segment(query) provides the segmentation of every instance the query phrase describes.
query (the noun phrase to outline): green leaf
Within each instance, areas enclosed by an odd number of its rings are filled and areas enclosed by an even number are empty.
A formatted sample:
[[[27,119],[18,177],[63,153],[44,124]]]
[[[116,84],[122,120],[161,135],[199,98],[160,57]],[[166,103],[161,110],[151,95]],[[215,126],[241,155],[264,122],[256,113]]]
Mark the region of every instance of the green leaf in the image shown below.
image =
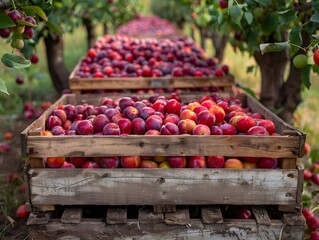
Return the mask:
[[[239,25],[240,25],[240,21],[243,15],[243,11],[242,10],[239,6],[235,5],[230,8],[229,9],[229,14],[233,22]]]
[[[283,50],[288,47],[288,42],[281,42],[277,43],[267,43],[261,44],[259,45],[261,52],[261,54],[264,54],[268,52],[279,52]]]
[[[279,23],[278,22],[278,16],[277,16],[274,14],[267,14],[263,19],[261,29],[263,33],[267,36],[268,36],[276,31],[277,28]]]
[[[30,60],[28,60],[21,56],[20,55],[12,54],[5,53],[2,57],[1,60],[3,64],[10,68],[14,68],[18,69],[25,68],[29,67],[31,64]]]
[[[242,89],[249,94],[254,98],[258,100],[258,99],[254,91],[251,89],[247,87],[242,87],[241,85],[241,89]]]
[[[23,20],[17,20],[17,23],[20,25],[24,25],[30,27],[35,27],[38,25],[35,25],[27,21]]]
[[[319,66],[315,64],[313,64],[312,67],[312,71],[315,73],[319,74]]]
[[[301,70],[301,79],[306,87],[308,88],[306,89],[309,89],[311,85],[310,78],[310,72],[312,67],[313,66],[309,64],[307,65],[303,68]]]
[[[48,21],[45,23],[48,28],[59,35],[59,36],[63,36],[63,33],[61,29],[58,25],[53,22],[49,21]]]
[[[302,27],[297,26],[292,29],[289,35],[289,41],[294,44],[294,45],[292,45],[290,45],[290,55],[292,56],[296,54],[300,48],[296,47],[295,45],[301,46],[302,45],[301,28]]]
[[[246,73],[252,73],[254,69],[254,68],[253,64],[252,66],[248,66],[246,70]]]
[[[0,78],[0,92],[4,93],[8,95],[10,94],[8,92],[7,89],[5,82],[5,81]]]
[[[13,27],[16,26],[16,25],[8,15],[1,13],[0,14],[0,29],[5,28]]]
[[[27,11],[32,11],[36,13],[37,15],[45,21],[49,20],[47,18],[47,17],[45,13],[40,7],[36,6],[26,6],[23,8]]]
[[[249,25],[252,23],[253,19],[253,15],[249,12],[245,12],[245,14],[244,15],[246,20]]]
[[[319,23],[319,12],[317,12],[311,16],[310,21]]]

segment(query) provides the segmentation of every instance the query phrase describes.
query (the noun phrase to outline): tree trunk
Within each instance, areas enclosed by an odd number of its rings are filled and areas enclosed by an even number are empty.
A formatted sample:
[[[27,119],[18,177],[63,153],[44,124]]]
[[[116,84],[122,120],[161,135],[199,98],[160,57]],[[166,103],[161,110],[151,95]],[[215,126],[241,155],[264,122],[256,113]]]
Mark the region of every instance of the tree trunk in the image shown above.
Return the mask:
[[[91,20],[92,19],[86,18],[84,18],[83,21],[83,23],[86,29],[87,35],[87,46],[89,50],[94,45],[96,37],[95,33],[95,29]]]
[[[106,23],[103,23],[103,33],[104,35],[108,34],[108,27]]]
[[[57,91],[60,95],[63,90],[68,89],[68,82],[69,72],[64,63],[64,59],[63,54],[64,46],[63,41],[61,38],[57,37],[57,39],[53,40],[49,34],[48,36],[44,37],[44,41],[46,49],[47,61],[49,72],[54,86],[56,91]]]
[[[280,90],[280,94],[278,99],[276,103],[276,108],[283,108],[279,115],[282,119],[289,123],[291,123],[293,119],[293,113],[297,108],[301,101],[301,87],[302,83],[301,76],[301,69],[294,68],[292,61],[290,63],[290,70],[288,78],[286,82],[282,86]],[[310,36],[307,32],[302,32],[302,36],[303,42],[302,46],[308,46],[310,43]],[[304,50],[300,50],[296,53],[299,54],[304,53]]]
[[[215,52],[215,57],[221,62],[223,61],[224,53],[226,46],[228,42],[228,35],[222,34],[224,35],[220,35],[219,32],[213,32],[211,38],[214,46]]]
[[[275,111],[276,103],[278,98],[281,94],[281,88],[284,82],[284,74],[288,61],[288,51],[282,51],[280,52],[275,52],[267,53],[262,56],[260,52],[256,52],[254,55],[255,60],[260,68],[261,74],[261,91],[260,100],[265,106],[271,110]]]

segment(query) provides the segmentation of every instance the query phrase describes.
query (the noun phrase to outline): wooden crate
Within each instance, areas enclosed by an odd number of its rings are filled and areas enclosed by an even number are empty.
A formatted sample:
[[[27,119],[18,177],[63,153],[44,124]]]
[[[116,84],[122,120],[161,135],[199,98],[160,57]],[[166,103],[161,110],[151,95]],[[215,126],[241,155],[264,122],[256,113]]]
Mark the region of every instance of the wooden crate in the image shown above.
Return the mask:
[[[246,220],[225,218],[219,206],[198,206],[191,208],[184,206],[178,207],[176,213],[162,214],[155,214],[148,208],[144,206],[138,208],[135,216],[127,217],[131,214],[126,206],[120,207],[99,208],[99,216],[94,218],[85,217],[85,208],[78,206],[72,208],[68,207],[64,209],[56,216],[52,213],[31,213],[28,222],[29,233],[31,238],[44,240],[55,239],[98,239],[191,239],[250,240],[258,239],[263,240],[269,239],[296,240],[303,239],[305,223],[301,213],[285,213],[274,218],[264,206],[258,206],[251,208],[255,219],[248,219]],[[195,211],[200,214],[194,214]]]
[[[276,131],[283,135],[278,137],[266,136],[247,136],[243,135],[227,136],[197,136],[187,135],[165,136],[64,136],[43,137],[39,135],[45,126],[45,121],[52,111],[60,105],[69,103],[74,104],[86,102],[96,104],[102,96],[96,95],[72,95],[64,95],[39,118],[22,132],[22,155],[29,158],[26,164],[26,173],[28,181],[29,202],[34,209],[46,209],[46,205],[167,205],[199,205],[212,204],[257,205],[278,205],[284,211],[296,211],[301,209],[301,196],[303,184],[303,170],[296,165],[297,158],[302,156],[305,134],[288,125],[248,95],[241,96],[248,107],[270,119],[276,124]],[[211,156],[221,155],[231,157],[240,157],[247,156],[280,158],[281,169],[131,169],[52,169],[44,168],[43,158],[49,157],[66,156],[100,157],[107,156],[192,156],[196,155]],[[186,99],[190,96],[181,96]]]
[[[77,72],[80,66],[81,60],[73,70],[69,77],[69,89],[74,93],[80,94],[81,91],[94,90],[126,90],[149,89],[165,89],[172,88],[191,89],[205,87],[216,87],[222,89],[222,91],[231,92],[235,82],[233,75],[229,75],[221,77],[145,77],[123,78],[80,78],[76,76],[76,72]]]

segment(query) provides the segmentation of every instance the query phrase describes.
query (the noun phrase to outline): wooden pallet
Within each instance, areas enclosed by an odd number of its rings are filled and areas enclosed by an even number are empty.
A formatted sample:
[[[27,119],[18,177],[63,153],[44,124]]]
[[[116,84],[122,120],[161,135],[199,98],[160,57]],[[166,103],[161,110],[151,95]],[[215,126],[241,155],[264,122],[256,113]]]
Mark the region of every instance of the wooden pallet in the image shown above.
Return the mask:
[[[100,208],[98,217],[89,218],[85,212],[85,208],[79,206],[71,208],[67,207],[62,210],[60,214],[50,213],[32,212],[27,222],[30,236],[33,239],[100,239],[215,239],[228,240],[235,239],[252,240],[258,239],[262,240],[267,239],[298,240],[303,239],[303,235],[305,224],[304,219],[300,213],[286,213],[276,216],[270,215],[268,210],[262,206],[258,206],[251,208],[255,219],[233,219],[224,217],[223,210],[218,206],[178,206],[176,213],[154,214],[149,208],[144,206],[137,208],[133,206],[135,213],[132,214],[132,207],[122,206],[104,208]]]
[[[74,93],[79,94],[83,91],[94,90],[117,90],[152,89],[163,89],[174,88],[183,89],[188,88],[213,87],[221,88],[224,92],[231,92],[235,82],[234,76],[230,74],[222,77],[154,77],[115,78],[80,78],[76,76],[76,74],[80,66],[81,62],[80,60],[79,62],[73,70],[70,75],[68,81],[69,85],[69,89]]]
[[[89,205],[158,205],[166,207],[166,205],[185,205],[189,204],[204,205],[208,204],[279,205],[281,210],[286,212],[301,211],[301,196],[303,185],[303,170],[297,166],[297,158],[302,156],[305,134],[285,123],[248,95],[242,95],[245,104],[255,112],[259,112],[274,122],[277,127],[276,131],[282,135],[277,137],[267,136],[248,136],[244,135],[226,136],[198,136],[186,135],[164,136],[64,136],[44,137],[40,136],[46,121],[52,110],[63,104],[77,104],[85,102],[96,104],[102,96],[96,95],[76,95],[72,94],[63,96],[22,133],[22,148],[23,156],[28,157],[26,164],[26,174],[28,182],[29,201],[33,210],[52,209],[52,205],[74,205],[78,204]],[[52,169],[44,168],[44,158],[58,155],[67,157],[76,156],[92,157],[115,156],[195,156],[193,155],[240,157],[244,156],[280,158],[281,169],[149,169]]]

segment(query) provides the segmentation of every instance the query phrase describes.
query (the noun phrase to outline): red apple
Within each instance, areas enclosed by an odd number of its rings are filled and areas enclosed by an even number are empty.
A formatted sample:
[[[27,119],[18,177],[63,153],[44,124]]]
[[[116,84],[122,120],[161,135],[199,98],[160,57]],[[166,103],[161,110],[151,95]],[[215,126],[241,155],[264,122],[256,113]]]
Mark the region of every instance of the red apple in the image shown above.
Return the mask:
[[[168,162],[170,167],[173,168],[185,168],[186,166],[187,160],[186,162],[186,157],[182,156],[171,156],[167,157],[167,159]]]
[[[265,128],[269,134],[270,135],[272,135],[275,131],[275,124],[270,120],[264,119],[266,120],[261,120],[257,122],[257,126],[261,126]]]
[[[208,156],[207,159],[207,167],[210,168],[223,168],[224,166],[225,160],[223,156]]]
[[[61,168],[63,165],[65,161],[65,157],[48,157],[46,161],[46,165],[47,164],[49,168]]]
[[[29,217],[30,213],[26,204],[23,204],[19,206],[16,212],[16,216],[20,219],[27,219]]]
[[[102,157],[99,161],[100,164],[102,168],[118,168],[120,165],[120,158],[118,157]]]
[[[141,158],[138,156],[125,156],[121,157],[121,166],[124,168],[139,168],[141,164]]]
[[[203,156],[191,156],[188,161],[187,167],[188,166],[190,168],[205,168],[207,167],[206,162],[206,158]]]

